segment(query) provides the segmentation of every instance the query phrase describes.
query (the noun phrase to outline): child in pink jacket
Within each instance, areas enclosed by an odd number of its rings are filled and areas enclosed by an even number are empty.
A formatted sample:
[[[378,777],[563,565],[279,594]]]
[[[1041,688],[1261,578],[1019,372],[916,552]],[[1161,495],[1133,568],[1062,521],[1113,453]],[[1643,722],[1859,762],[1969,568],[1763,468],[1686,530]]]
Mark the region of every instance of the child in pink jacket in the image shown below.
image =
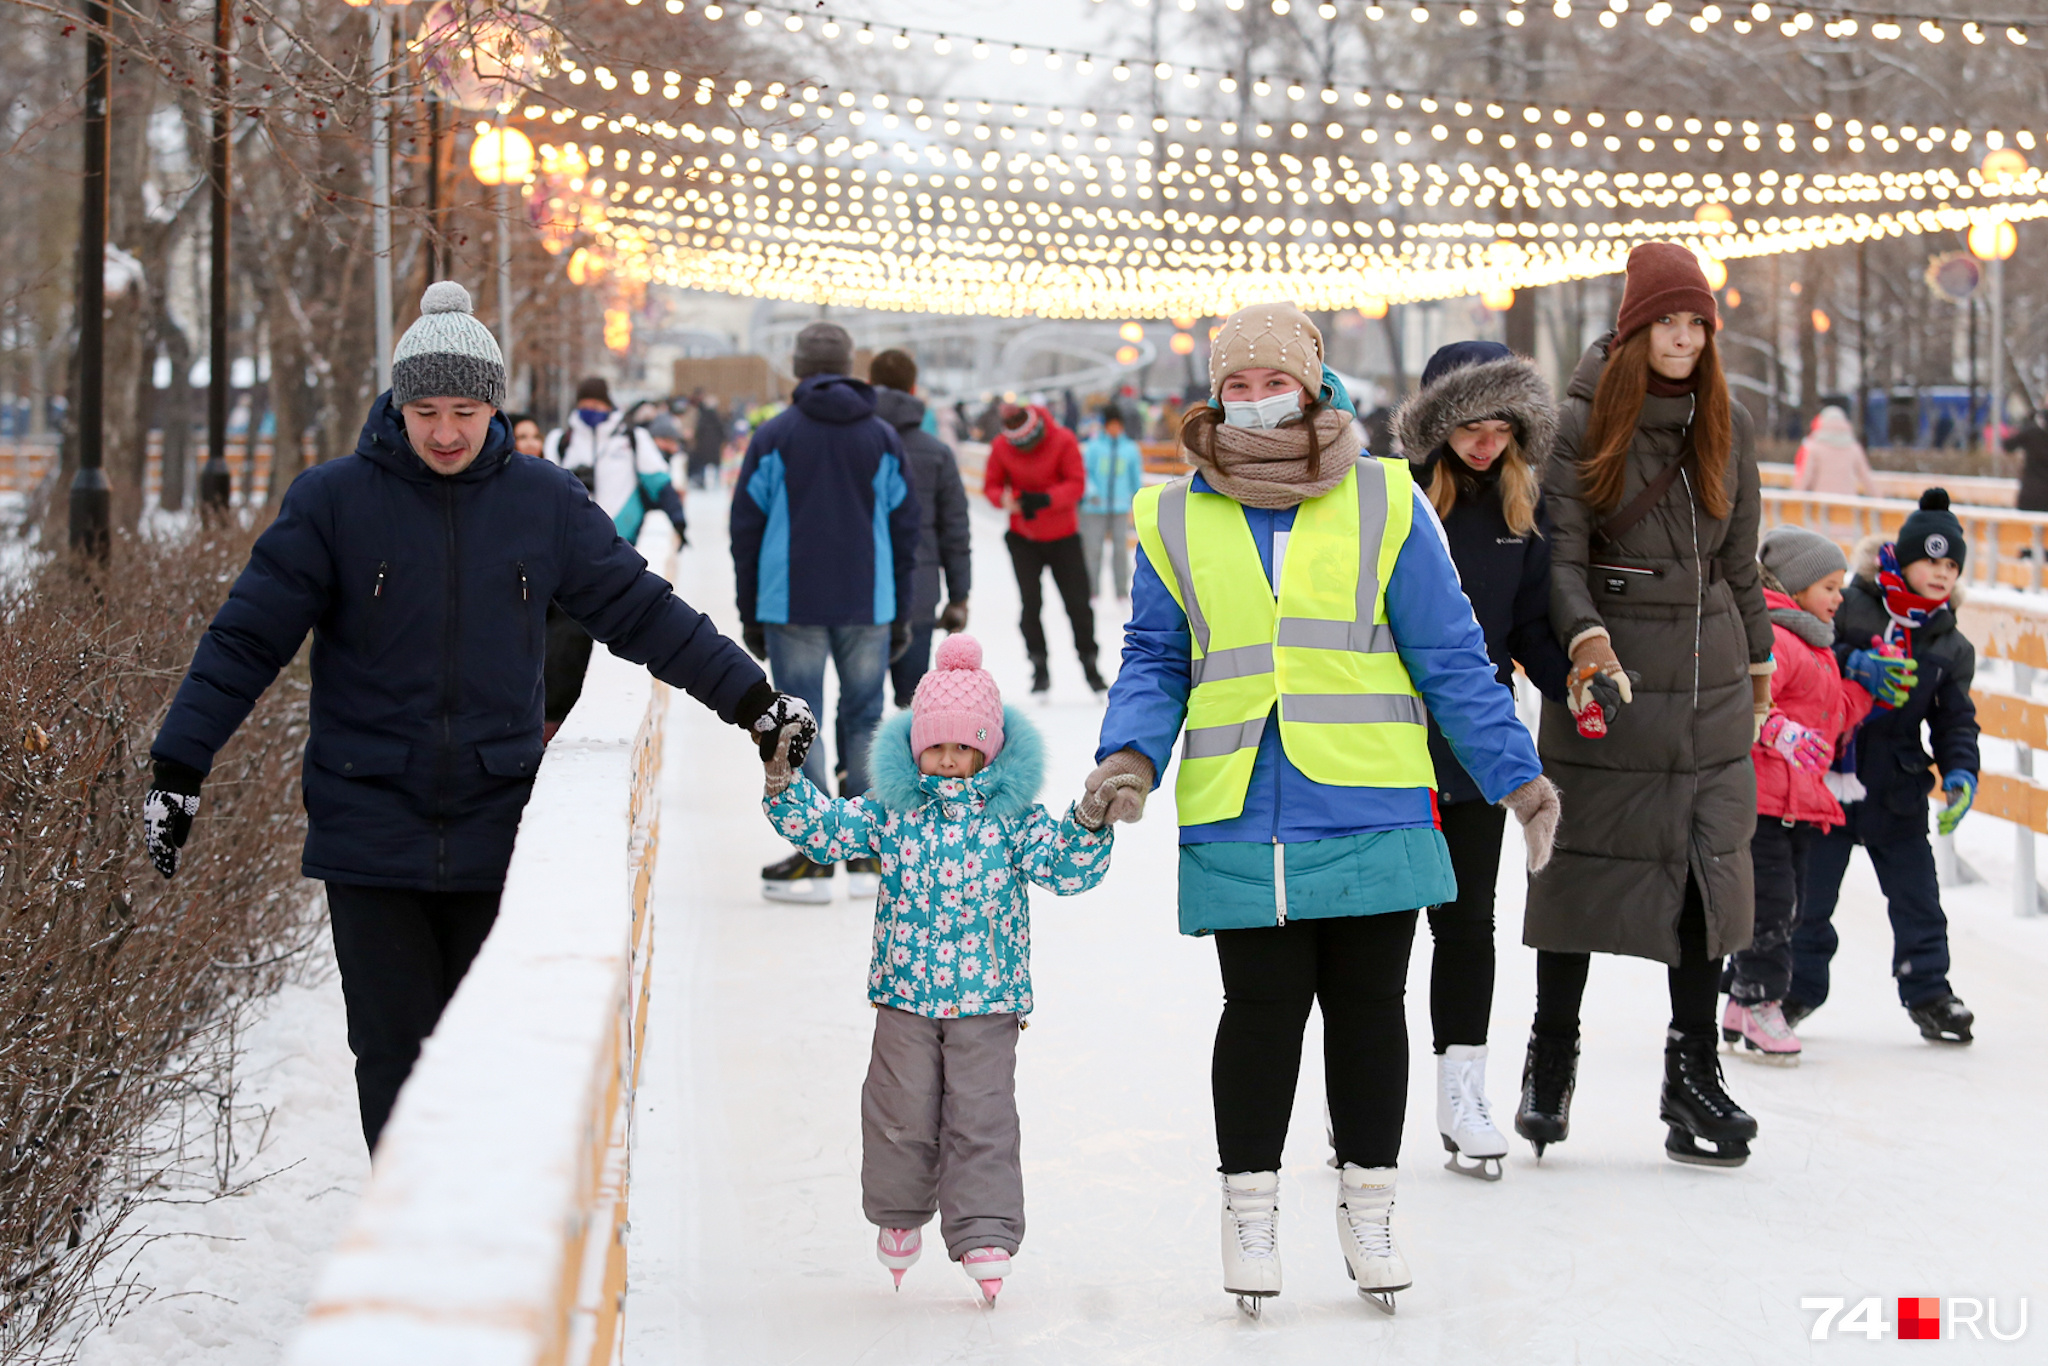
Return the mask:
[[[1758,818],[1751,848],[1755,879],[1755,928],[1750,946],[1729,956],[1721,985],[1729,997],[1722,1023],[1723,1038],[1764,1062],[1797,1064],[1801,1045],[1780,1010],[1793,973],[1791,943],[1810,842],[1846,819],[1830,780],[1830,765],[1874,704],[1869,692],[1843,677],[1833,650],[1833,620],[1842,600],[1848,565],[1840,548],[1826,537],[1798,527],[1779,526],[1764,537],[1759,550],[1766,604],[1773,622],[1772,708],[1752,753],[1757,778]]]

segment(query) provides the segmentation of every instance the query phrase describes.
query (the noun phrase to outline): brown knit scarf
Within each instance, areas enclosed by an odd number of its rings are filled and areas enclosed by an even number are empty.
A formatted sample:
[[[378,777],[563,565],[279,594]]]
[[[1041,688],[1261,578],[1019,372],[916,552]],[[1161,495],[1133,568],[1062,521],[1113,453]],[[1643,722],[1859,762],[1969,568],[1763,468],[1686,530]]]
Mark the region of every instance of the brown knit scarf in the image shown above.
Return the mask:
[[[1213,489],[1245,505],[1265,509],[1287,509],[1333,490],[1351,470],[1361,447],[1350,413],[1328,407],[1315,415],[1315,430],[1320,446],[1320,468],[1313,478],[1309,472],[1308,428],[1299,422],[1275,429],[1258,430],[1218,424],[1213,428],[1213,456],[1190,448],[1187,454]]]

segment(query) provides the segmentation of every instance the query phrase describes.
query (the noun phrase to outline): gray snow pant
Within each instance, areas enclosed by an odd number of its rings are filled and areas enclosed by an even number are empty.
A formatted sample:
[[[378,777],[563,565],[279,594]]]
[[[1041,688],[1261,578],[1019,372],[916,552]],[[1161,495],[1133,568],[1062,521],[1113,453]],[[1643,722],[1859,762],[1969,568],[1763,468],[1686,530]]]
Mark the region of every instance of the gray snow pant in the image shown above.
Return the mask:
[[[878,1007],[871,1062],[862,1097],[864,1213],[881,1228],[920,1228],[940,1211],[942,1237],[953,1260],[978,1247],[998,1247],[1015,1255],[1024,1234],[1019,1122],[1015,1102],[1015,1053],[1020,1018],[1012,1013],[937,1020],[887,1007]]]
[[[1131,590],[1131,559],[1130,555],[1131,513],[1097,513],[1084,512],[1076,514],[1091,598],[1099,591],[1104,542],[1111,547],[1112,578],[1118,598],[1129,598]]]

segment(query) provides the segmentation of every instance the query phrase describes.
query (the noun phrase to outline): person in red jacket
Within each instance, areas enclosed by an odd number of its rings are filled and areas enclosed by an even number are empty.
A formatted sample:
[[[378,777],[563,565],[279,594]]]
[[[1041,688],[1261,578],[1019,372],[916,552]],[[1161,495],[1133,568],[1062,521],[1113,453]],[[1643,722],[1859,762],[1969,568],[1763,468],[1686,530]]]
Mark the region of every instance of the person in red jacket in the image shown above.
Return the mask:
[[[1755,929],[1750,947],[1730,955],[1721,985],[1729,997],[1722,1023],[1723,1038],[1759,1060],[1784,1065],[1797,1064],[1802,1047],[1781,1009],[1793,975],[1792,939],[1810,843],[1844,821],[1840,788],[1853,780],[1853,764],[1844,772],[1833,771],[1835,758],[1874,705],[1870,692],[1843,676],[1833,650],[1835,614],[1842,601],[1847,562],[1840,548],[1825,536],[1795,526],[1779,526],[1765,536],[1758,551],[1765,600],[1774,627],[1772,705],[1752,754],[1757,779],[1758,817],[1751,848],[1755,879]]]
[[[1041,619],[1043,572],[1049,569],[1072,625],[1076,649],[1089,685],[1098,696],[1108,689],[1098,669],[1090,590],[1076,512],[1086,490],[1085,465],[1073,432],[1055,423],[1045,407],[1006,405],[1002,411],[1003,430],[993,441],[986,465],[985,492],[989,502],[1010,513],[1010,527],[1005,537],[1019,586],[1022,605],[1021,627],[1034,670],[1032,691],[1039,695],[1049,691],[1048,649]]]

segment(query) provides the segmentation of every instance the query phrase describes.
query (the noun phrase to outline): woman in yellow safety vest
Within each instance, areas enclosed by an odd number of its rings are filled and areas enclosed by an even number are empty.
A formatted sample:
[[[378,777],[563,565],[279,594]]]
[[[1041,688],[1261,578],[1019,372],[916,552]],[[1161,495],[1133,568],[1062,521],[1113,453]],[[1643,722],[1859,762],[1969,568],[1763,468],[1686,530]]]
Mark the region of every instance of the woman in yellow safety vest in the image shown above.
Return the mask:
[[[1121,673],[1112,689],[1082,817],[1134,820],[1183,735],[1175,798],[1181,829],[1179,916],[1183,933],[1215,936],[1225,995],[1211,1071],[1223,1193],[1223,1283],[1249,1313],[1278,1290],[1277,1181],[1310,1004],[1321,1006],[1332,1137],[1343,1170],[1338,1215],[1341,1250],[1361,1292],[1386,1308],[1411,1281],[1389,1225],[1406,1093],[1405,973],[1418,909],[1457,895],[1438,821],[1426,722],[1432,715],[1487,799],[1506,803],[1528,827],[1532,863],[1546,859],[1558,808],[1529,738],[1496,674],[1428,502],[1417,494],[1404,461],[1370,458],[1361,449],[1348,395],[1325,365],[1320,331],[1291,303],[1247,307],[1225,321],[1211,350],[1211,403],[1190,413],[1180,436],[1197,473],[1139,493],[1134,509],[1141,544]]]

